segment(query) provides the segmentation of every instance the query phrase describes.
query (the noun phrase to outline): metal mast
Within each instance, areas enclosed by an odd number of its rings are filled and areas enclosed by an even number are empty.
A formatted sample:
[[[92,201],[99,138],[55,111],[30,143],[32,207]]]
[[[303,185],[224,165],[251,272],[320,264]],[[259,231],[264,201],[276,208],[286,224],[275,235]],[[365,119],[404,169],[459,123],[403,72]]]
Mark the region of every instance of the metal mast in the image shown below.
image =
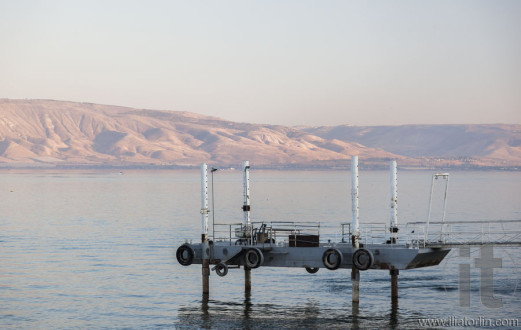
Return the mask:
[[[207,166],[206,162],[201,165],[201,209],[202,233],[202,242],[206,241],[208,237],[208,216],[209,212],[208,203],[208,183]]]
[[[243,179],[243,198],[244,196],[243,209],[244,212],[243,217],[243,225],[246,231],[251,227],[250,216],[250,192],[249,181],[250,183],[249,174],[249,170],[250,168],[249,161],[244,161],[242,165]]]
[[[208,232],[208,215],[209,211],[208,206],[208,185],[207,164],[204,162],[201,166],[201,208],[202,232],[201,238],[202,242],[202,288],[203,298],[208,298],[209,290],[209,271],[210,257],[207,251],[209,251]]]
[[[351,223],[352,231],[353,247],[359,248],[359,202],[358,185],[359,187],[358,180],[358,156],[353,156],[351,163],[351,183],[352,211],[352,225]]]
[[[358,194],[358,156],[353,156],[351,163],[351,185],[352,207],[352,252],[354,253],[359,247],[359,217]],[[355,305],[359,303],[359,291],[360,273],[353,263],[351,272],[352,288],[352,301]]]
[[[397,205],[397,168],[396,161],[392,160],[390,163],[391,183],[391,216],[390,225],[391,239],[391,243],[396,243],[398,239],[398,228]]]

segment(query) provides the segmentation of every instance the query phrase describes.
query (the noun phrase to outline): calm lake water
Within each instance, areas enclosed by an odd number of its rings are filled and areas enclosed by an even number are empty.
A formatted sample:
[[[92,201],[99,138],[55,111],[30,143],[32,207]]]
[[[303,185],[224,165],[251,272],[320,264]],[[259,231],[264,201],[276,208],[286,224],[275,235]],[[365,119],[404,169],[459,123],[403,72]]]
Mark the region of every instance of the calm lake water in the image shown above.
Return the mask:
[[[481,301],[480,273],[473,260],[481,255],[478,248],[471,248],[471,257],[460,257],[458,249],[453,250],[440,266],[399,272],[399,303],[391,303],[389,271],[369,271],[361,273],[359,308],[351,306],[350,270],[327,271],[323,269],[311,276],[304,269],[260,268],[252,271],[252,293],[245,297],[242,269],[230,271],[225,278],[211,273],[209,302],[201,299],[201,266],[182,267],[175,259],[175,250],[187,239],[200,239],[200,171],[128,172],[28,172],[2,170],[0,176],[0,327],[15,328],[247,328],[256,329],[279,328],[419,328],[418,320],[425,318],[521,319],[521,255],[519,248],[494,248],[494,256],[502,259],[502,266],[494,270],[494,297],[502,300],[502,308],[489,308]],[[253,220],[282,221],[321,221],[322,231],[334,239],[340,230],[340,222],[350,221],[350,173],[338,171],[266,171],[251,169],[251,199]],[[452,172],[450,180],[447,221],[521,219],[521,172]],[[400,223],[426,220],[432,172],[399,171],[398,214]],[[360,171],[360,222],[388,223],[390,193],[388,172]],[[240,171],[220,171],[215,174],[215,220],[220,223],[240,222],[242,218],[242,185]],[[457,285],[462,264],[471,266],[470,308],[460,306],[461,293]],[[433,218],[440,216],[439,204],[433,203]]]

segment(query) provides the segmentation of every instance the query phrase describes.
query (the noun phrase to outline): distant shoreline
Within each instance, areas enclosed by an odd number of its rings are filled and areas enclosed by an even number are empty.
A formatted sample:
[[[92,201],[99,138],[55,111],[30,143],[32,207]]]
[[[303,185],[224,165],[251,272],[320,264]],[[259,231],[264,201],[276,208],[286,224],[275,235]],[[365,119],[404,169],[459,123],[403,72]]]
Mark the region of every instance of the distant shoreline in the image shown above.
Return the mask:
[[[36,164],[22,164],[16,165],[4,164],[0,164],[0,172],[19,171],[44,171],[48,170],[69,171],[85,170],[100,171],[121,171],[125,170],[138,171],[163,171],[186,170],[198,170],[200,165],[161,165],[139,164],[113,165],[78,165],[74,164],[66,165]],[[448,166],[442,166],[438,167],[430,166],[400,165],[398,162],[398,169],[405,171],[434,171],[438,172],[443,171],[505,171],[512,172],[521,171],[521,166],[480,166],[476,165]],[[295,170],[300,171],[343,171],[350,170],[350,164],[330,166],[322,165],[315,166],[311,165],[288,164],[266,165],[258,165],[252,164],[252,167],[258,170],[266,170],[289,171]],[[388,164],[369,164],[364,165],[360,164],[360,169],[364,170],[375,171],[388,170]],[[239,165],[233,166],[227,165],[225,166],[213,165],[222,170],[238,170]]]

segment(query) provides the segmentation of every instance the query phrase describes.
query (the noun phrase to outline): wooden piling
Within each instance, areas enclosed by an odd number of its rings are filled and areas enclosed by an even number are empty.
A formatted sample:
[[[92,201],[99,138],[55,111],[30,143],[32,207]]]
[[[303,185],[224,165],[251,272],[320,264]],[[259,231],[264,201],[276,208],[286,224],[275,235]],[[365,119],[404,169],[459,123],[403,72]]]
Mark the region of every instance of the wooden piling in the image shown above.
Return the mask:
[[[390,270],[391,280],[391,297],[393,300],[398,298],[398,280],[399,270],[397,269],[392,269]]]
[[[202,291],[203,295],[208,295],[209,293],[209,276],[210,272],[209,265],[209,259],[205,259],[202,265]]]
[[[251,270],[249,267],[245,266],[244,267],[245,290],[246,295],[247,294],[251,293]]]
[[[208,253],[206,252],[208,249],[208,241],[206,240],[204,241],[203,242],[203,251],[202,272],[202,290],[203,296],[209,294],[210,288],[209,282],[210,270],[210,261]]]
[[[352,286],[352,302],[358,304],[359,302],[359,288],[360,274],[359,270],[354,267],[356,266],[353,266],[351,274]]]

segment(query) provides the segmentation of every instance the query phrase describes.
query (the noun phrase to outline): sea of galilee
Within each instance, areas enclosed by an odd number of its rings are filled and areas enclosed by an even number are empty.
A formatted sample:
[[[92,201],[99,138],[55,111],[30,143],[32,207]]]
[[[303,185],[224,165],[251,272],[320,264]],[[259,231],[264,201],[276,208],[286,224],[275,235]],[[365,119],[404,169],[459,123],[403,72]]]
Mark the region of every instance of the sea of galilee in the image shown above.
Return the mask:
[[[494,297],[503,303],[500,308],[491,308],[482,303],[480,292],[480,273],[473,260],[479,257],[479,248],[471,248],[470,257],[461,257],[456,247],[439,266],[399,272],[399,302],[391,303],[389,271],[372,270],[361,273],[359,307],[352,306],[350,271],[321,269],[317,274],[309,274],[303,269],[262,267],[252,271],[252,292],[245,296],[242,271],[232,271],[225,277],[210,275],[211,293],[207,302],[201,296],[201,271],[199,267],[183,267],[175,259],[175,249],[189,239],[200,240],[200,174],[198,170],[112,172],[108,171],[5,170],[0,172],[2,206],[0,212],[0,326],[10,328],[184,328],[341,328],[354,327],[417,328],[428,318],[455,322],[465,319],[518,319],[521,307],[520,270],[521,260],[516,248],[494,247],[494,256],[502,259],[502,266],[493,270]],[[253,220],[288,221],[320,221],[323,231],[339,236],[340,222],[350,221],[349,171],[285,171],[253,170],[251,174],[251,215]],[[520,219],[521,174],[517,172],[494,172],[454,171],[451,175],[446,220],[493,220]],[[398,217],[402,226],[409,222],[426,220],[431,176],[429,171],[400,171]],[[360,171],[360,223],[368,222],[389,223],[388,171]],[[221,222],[241,222],[242,191],[240,171],[220,171],[215,174],[215,220]],[[469,265],[471,278],[470,307],[460,306],[461,293],[459,289],[460,265]]]

